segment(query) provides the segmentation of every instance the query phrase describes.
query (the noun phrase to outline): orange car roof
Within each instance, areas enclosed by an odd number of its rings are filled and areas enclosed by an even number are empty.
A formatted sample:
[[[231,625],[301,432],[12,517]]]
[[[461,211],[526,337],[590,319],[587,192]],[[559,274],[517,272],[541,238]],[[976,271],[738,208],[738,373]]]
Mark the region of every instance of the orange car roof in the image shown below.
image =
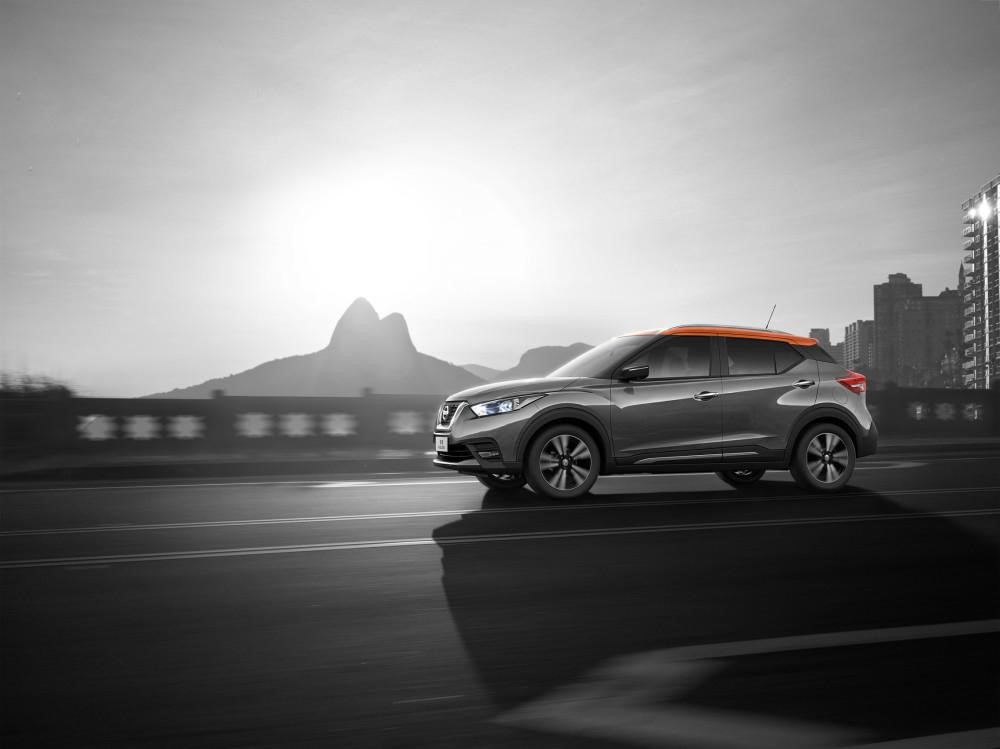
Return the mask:
[[[683,325],[657,331],[660,335],[700,335],[736,337],[745,338],[780,341],[795,345],[806,346],[813,346],[819,344],[815,338],[800,336],[777,330],[732,326],[710,325]],[[656,331],[649,331],[654,334]]]

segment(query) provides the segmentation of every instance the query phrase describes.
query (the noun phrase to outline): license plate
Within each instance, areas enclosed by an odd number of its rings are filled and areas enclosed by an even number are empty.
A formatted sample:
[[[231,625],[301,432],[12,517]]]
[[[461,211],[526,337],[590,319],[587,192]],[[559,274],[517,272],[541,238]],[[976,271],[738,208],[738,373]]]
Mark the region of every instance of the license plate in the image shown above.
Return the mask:
[[[448,437],[444,436],[435,436],[435,447],[437,452],[448,452]]]

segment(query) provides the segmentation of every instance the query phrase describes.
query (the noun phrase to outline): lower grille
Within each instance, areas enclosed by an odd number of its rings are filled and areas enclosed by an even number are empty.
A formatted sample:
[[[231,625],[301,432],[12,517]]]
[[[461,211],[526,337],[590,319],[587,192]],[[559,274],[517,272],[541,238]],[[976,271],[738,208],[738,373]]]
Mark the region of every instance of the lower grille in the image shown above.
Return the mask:
[[[437,455],[439,459],[451,462],[459,462],[471,459],[473,456],[470,450],[466,445],[458,444],[451,444],[447,452],[438,452]]]

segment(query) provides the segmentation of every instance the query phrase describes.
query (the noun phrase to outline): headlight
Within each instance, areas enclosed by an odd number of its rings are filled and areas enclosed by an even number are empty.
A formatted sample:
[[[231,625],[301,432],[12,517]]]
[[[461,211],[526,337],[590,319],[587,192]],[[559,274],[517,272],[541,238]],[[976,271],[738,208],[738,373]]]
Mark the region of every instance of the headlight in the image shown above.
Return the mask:
[[[475,415],[481,417],[515,411],[541,398],[541,394],[533,395],[519,396],[476,404],[471,406],[471,409]]]

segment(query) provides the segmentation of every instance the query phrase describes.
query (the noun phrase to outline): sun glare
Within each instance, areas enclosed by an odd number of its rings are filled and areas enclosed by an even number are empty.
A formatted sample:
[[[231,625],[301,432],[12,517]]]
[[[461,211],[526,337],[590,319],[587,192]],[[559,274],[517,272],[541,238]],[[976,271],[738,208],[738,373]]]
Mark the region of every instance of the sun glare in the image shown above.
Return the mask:
[[[420,294],[441,293],[458,279],[441,280],[461,268],[462,277],[472,284],[479,280],[495,283],[515,280],[529,251],[526,229],[508,190],[486,175],[425,164],[367,167],[355,173],[306,178],[285,187],[270,197],[262,215],[267,252],[276,261],[294,293],[311,295],[330,294],[333,284],[347,295],[360,294],[377,287],[382,296],[402,301]]]

